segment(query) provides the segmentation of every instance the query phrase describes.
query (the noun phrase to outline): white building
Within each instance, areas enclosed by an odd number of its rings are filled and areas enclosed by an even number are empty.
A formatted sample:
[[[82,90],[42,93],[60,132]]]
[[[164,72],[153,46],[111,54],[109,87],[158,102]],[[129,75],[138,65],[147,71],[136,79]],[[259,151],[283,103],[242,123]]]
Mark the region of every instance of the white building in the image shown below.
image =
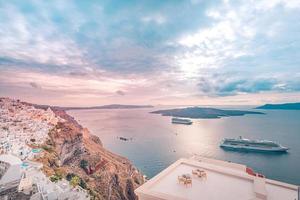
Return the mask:
[[[0,155],[0,192],[4,191],[11,188],[18,186],[20,181],[22,177],[22,172],[21,168],[22,162],[18,157],[12,155],[6,154],[2,154],[4,155]]]
[[[0,195],[1,195],[0,199],[9,199],[11,194],[18,192],[31,197],[32,200],[62,200],[69,199],[88,200],[90,197],[86,190],[79,187],[74,188],[65,180],[58,181],[57,183],[50,181],[41,170],[43,164],[30,161],[34,157],[39,156],[42,150],[39,146],[47,140],[49,131],[59,122],[65,121],[59,117],[49,108],[46,111],[42,109],[37,109],[29,105],[13,100],[6,98],[0,98]]]
[[[247,166],[223,161],[199,157],[195,156],[189,159],[180,159],[153,178],[135,190],[140,200],[299,200],[299,188],[298,186],[268,179],[263,177],[259,177],[253,173],[249,173],[249,169]],[[178,181],[178,176],[182,176],[184,174],[189,174],[192,184],[188,185],[183,184]],[[192,173],[192,172],[198,169],[204,171],[207,177],[200,178]]]
[[[51,182],[48,177],[44,176],[46,175],[40,171],[42,165],[38,163],[32,162],[28,162],[28,166],[25,171],[25,175],[21,182],[22,184],[19,185],[19,191],[26,194],[30,193],[31,189],[30,190],[30,185],[34,184],[37,188],[37,190],[35,194],[30,197],[34,200],[67,200],[65,199],[74,200],[89,200],[90,197],[86,190],[81,189],[83,188],[77,187],[73,188],[67,180],[63,179],[57,182]]]

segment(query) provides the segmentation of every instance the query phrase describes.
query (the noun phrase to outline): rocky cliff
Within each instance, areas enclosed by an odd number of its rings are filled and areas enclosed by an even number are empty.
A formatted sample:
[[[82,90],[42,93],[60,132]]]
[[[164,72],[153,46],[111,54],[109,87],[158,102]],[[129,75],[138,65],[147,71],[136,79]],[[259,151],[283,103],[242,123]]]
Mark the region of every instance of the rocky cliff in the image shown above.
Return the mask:
[[[144,183],[143,175],[133,166],[129,160],[125,158],[110,152],[103,147],[100,139],[96,136],[90,134],[88,130],[80,125],[62,109],[54,110],[54,114],[64,119],[64,121],[57,124],[49,133],[49,138],[43,147],[44,153],[36,160],[43,163],[44,165],[43,171],[49,176],[59,174],[60,176],[75,175],[79,177],[84,183],[83,185],[87,188],[94,199],[125,200],[133,200],[138,199],[134,193],[134,189]]]

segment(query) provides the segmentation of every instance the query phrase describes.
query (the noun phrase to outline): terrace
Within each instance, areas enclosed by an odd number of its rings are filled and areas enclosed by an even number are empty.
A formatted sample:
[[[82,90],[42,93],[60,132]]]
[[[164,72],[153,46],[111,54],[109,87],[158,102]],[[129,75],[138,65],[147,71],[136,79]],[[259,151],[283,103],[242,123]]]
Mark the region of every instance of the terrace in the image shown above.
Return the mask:
[[[276,200],[299,200],[298,193],[298,186],[288,184],[256,176],[251,175],[246,172],[247,167],[243,165],[205,158],[194,157],[190,159],[181,159],[176,162],[156,176],[137,189],[136,192],[140,199],[141,200],[152,200],[157,199],[164,200],[217,200],[221,199],[240,200],[257,200],[261,199]],[[177,177],[184,174],[190,174],[192,181],[192,186],[180,184]],[[203,179],[192,174],[192,170],[200,169],[205,171],[207,178]]]

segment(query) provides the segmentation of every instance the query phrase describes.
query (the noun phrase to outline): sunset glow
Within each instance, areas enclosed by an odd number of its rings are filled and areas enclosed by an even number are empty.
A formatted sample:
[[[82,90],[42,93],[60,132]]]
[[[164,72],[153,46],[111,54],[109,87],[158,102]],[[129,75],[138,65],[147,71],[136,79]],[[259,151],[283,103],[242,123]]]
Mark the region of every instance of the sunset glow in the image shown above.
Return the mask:
[[[300,29],[299,18],[300,4],[298,0],[227,1],[201,1],[194,0],[190,1],[178,1],[175,5],[173,1],[29,1],[0,1],[0,95],[37,103],[69,106],[73,105],[82,106],[118,103],[130,104],[203,105],[247,105],[296,101],[300,99]]]

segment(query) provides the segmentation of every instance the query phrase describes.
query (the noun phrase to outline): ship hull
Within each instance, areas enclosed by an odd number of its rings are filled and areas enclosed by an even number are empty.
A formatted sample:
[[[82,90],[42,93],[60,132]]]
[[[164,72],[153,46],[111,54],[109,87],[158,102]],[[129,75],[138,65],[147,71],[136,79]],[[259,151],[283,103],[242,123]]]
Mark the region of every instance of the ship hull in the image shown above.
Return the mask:
[[[171,122],[174,124],[178,124],[191,125],[193,123],[191,122]]]
[[[227,150],[237,151],[256,152],[264,152],[268,153],[266,152],[275,153],[286,153],[288,150],[288,148],[271,148],[273,149],[267,148],[255,147],[243,146],[229,145],[221,144],[220,147]]]
[[[188,119],[175,118],[172,118],[172,123],[175,124],[192,125],[190,124],[194,123],[190,120]]]

